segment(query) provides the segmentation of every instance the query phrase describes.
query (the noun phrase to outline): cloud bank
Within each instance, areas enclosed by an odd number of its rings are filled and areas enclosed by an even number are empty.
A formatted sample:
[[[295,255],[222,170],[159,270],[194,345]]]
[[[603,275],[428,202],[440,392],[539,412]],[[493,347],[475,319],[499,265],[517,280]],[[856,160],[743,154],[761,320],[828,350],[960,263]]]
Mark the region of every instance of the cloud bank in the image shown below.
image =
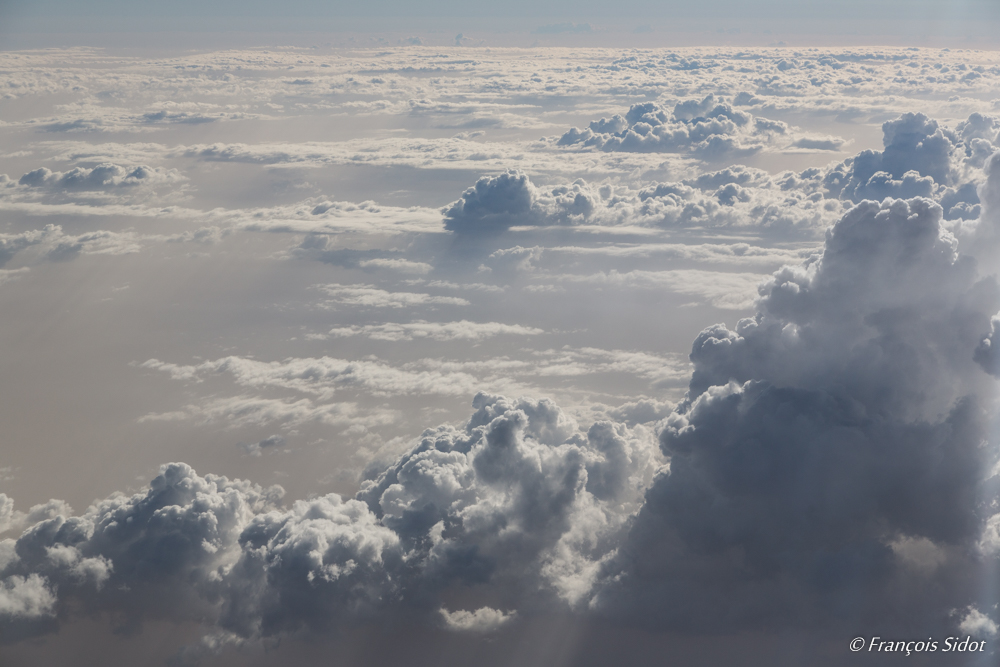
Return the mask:
[[[776,624],[839,632],[862,620],[888,622],[893,630],[926,632],[943,625],[989,634],[996,624],[981,577],[997,563],[996,446],[990,443],[992,350],[1000,288],[946,227],[942,208],[927,198],[863,201],[845,214],[830,232],[822,254],[774,273],[760,288],[755,314],[730,329],[721,323],[703,331],[693,343],[690,391],[676,407],[649,401],[623,406],[616,416],[634,423],[659,418],[657,436],[645,427],[600,420],[585,430],[551,401],[478,394],[465,426],[428,428],[403,456],[367,481],[352,500],[333,494],[281,505],[282,490],[196,472],[184,463],[167,464],[143,492],[100,500],[77,517],[57,503],[17,518],[6,496],[1,504],[6,525],[25,525],[19,537],[0,541],[0,611],[7,641],[50,631],[74,615],[113,609],[131,618],[211,619],[218,629],[252,641],[387,614],[406,614],[457,632],[488,632],[544,610],[562,609],[647,627],[709,633],[742,631]],[[311,391],[315,369],[231,358],[192,367],[145,363],[186,378],[227,370],[244,383],[288,385]],[[454,587],[479,590],[485,605],[449,610],[441,595]],[[321,359],[310,362],[328,369],[315,391],[333,390],[345,372],[340,361]],[[997,222],[988,216],[978,222],[983,235]]]

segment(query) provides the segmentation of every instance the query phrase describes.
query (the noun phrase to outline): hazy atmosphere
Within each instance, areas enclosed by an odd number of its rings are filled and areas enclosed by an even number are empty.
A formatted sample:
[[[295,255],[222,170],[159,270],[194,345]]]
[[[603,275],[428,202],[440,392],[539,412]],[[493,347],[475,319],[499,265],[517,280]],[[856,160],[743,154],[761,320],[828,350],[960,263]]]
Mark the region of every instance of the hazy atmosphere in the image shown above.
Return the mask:
[[[1000,6],[991,1],[892,2],[606,3],[319,2],[0,2],[0,559],[0,663],[3,667],[157,665],[697,666],[996,665],[1000,641],[1000,291]]]

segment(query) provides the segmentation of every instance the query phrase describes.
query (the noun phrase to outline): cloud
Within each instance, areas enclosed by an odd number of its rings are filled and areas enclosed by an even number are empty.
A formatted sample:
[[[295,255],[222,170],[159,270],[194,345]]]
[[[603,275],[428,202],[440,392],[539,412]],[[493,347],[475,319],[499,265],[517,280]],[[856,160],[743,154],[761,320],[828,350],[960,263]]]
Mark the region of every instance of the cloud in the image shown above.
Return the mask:
[[[542,188],[536,187],[524,172],[510,170],[496,177],[483,177],[458,200],[444,209],[445,228],[460,235],[494,236],[518,226],[574,226],[587,231],[608,227],[667,229],[725,228],[784,236],[819,236],[850,206],[831,197],[824,187],[825,171],[811,168],[800,173],[786,172],[773,176],[763,170],[737,165],[677,182],[651,183],[637,189],[576,179],[573,183]]]
[[[97,190],[103,189],[155,184],[183,180],[178,171],[157,169],[144,165],[133,167],[127,167],[111,163],[103,163],[91,168],[78,167],[66,172],[55,172],[43,167],[24,174],[18,181],[20,185],[36,188]]]
[[[46,586],[45,579],[35,573],[24,577],[13,575],[0,581],[0,619],[34,619],[53,615],[56,602],[55,594]]]
[[[141,247],[140,238],[131,232],[115,232],[100,230],[73,236],[65,234],[61,226],[55,225],[47,225],[42,229],[29,231],[16,234],[0,234],[0,268],[20,254],[29,255],[36,261],[63,261],[71,259],[80,254],[124,254],[138,251]],[[10,279],[16,277],[17,273],[26,270],[27,266],[12,270],[5,270],[4,274]]]
[[[969,607],[966,614],[958,627],[961,632],[976,637],[995,637],[998,632],[998,628],[997,623],[974,607]]]
[[[241,444],[241,447],[248,455],[258,457],[267,449],[283,447],[285,444],[285,438],[279,435],[273,435],[255,443]]]
[[[291,428],[311,422],[343,427],[353,424],[372,426],[390,421],[393,413],[389,411],[375,411],[367,414],[359,411],[354,402],[317,403],[308,398],[284,399],[255,396],[240,395],[229,397],[207,399],[202,403],[186,405],[182,410],[162,413],[151,413],[138,418],[139,423],[169,422],[183,420],[193,420],[197,422],[226,422],[229,427],[266,426],[277,424],[285,428]],[[257,449],[251,444],[247,450],[252,456]]]
[[[690,261],[707,264],[718,264],[733,267],[741,265],[756,268],[775,268],[784,264],[797,263],[822,249],[820,246],[792,249],[768,246],[751,245],[747,243],[667,243],[645,242],[646,243],[611,244],[593,247],[562,245],[539,249],[546,257],[567,255],[570,260],[606,258],[633,260],[648,259]]]
[[[555,50],[546,58],[384,45],[379,52],[281,49],[189,53],[151,60],[85,50],[6,53],[3,92],[24,114],[5,123],[19,139],[3,153],[30,171],[22,184],[0,176],[0,206],[9,224],[0,237],[0,274],[11,322],[28,321],[15,306],[47,296],[59,275],[86,291],[80,265],[43,265],[87,253],[119,253],[172,241],[219,241],[194,248],[207,266],[266,272],[268,289],[244,296],[280,308],[296,336],[267,348],[217,351],[183,340],[140,366],[178,381],[173,399],[117,416],[164,442],[194,423],[243,449],[249,468],[297,458],[296,430],[325,433],[351,457],[366,456],[353,433],[431,424],[384,444],[353,499],[295,479],[296,503],[277,492],[167,464],[148,486],[99,501],[79,515],[56,501],[23,510],[1,494],[0,583],[0,642],[42,634],[83,616],[131,632],[144,617],[203,628],[206,638],[176,656],[188,662],[258,642],[372,621],[395,639],[400,626],[492,633],[499,644],[553,613],[601,633],[666,628],[670,640],[733,632],[759,648],[762,634],[844,636],[860,622],[884,630],[992,633],[996,601],[983,586],[1000,551],[994,407],[1000,300],[991,272],[997,253],[996,65],[990,54],[890,48]],[[665,303],[745,310],[755,316],[703,330],[687,356],[675,336],[693,337],[700,308],[653,313],[666,329],[650,333],[639,321]],[[171,244],[145,258],[98,268],[173,275],[189,248]],[[871,118],[886,119],[883,148],[841,160],[848,143],[830,131],[862,140]],[[98,142],[85,130],[166,133],[160,143]],[[145,305],[155,315],[162,281],[120,275]],[[239,317],[239,333],[213,328],[213,340],[253,346],[255,320]],[[16,484],[57,485],[58,478],[23,463]],[[455,421],[454,399],[480,390],[468,422]],[[50,364],[26,347],[10,351],[32,369]],[[352,490],[357,484],[342,466],[320,473]],[[264,117],[269,137],[325,137],[326,141],[257,141]],[[209,301],[226,286],[198,280]],[[597,327],[586,319],[597,311],[615,314]],[[594,121],[563,135],[570,117]],[[558,401],[497,396],[543,395],[541,385]],[[54,99],[57,110],[24,121]],[[332,336],[343,353],[322,356]],[[134,452],[116,467],[134,469]]]
[[[444,210],[445,228],[452,232],[484,234],[496,233],[517,225],[564,224],[583,221],[593,212],[595,198],[582,181],[545,191],[536,188],[525,173],[515,170],[509,170],[497,176],[480,178],[474,187],[467,189],[459,199]]]
[[[830,194],[857,202],[867,199],[882,200],[887,197],[906,198],[919,196],[933,199],[943,206],[946,220],[975,220],[980,215],[980,200],[976,188],[984,175],[982,169],[995,149],[991,141],[997,138],[994,129],[997,120],[976,112],[954,129],[944,127],[924,114],[910,112],[882,124],[884,151],[866,150],[832,168],[824,177],[824,184]]]
[[[971,610],[950,623],[988,633],[991,626],[970,611],[984,606],[978,572],[992,563],[980,548],[996,521],[987,502],[987,473],[998,460],[994,447],[982,445],[990,424],[978,399],[992,382],[972,357],[1000,303],[1000,288],[962,253],[937,204],[920,198],[858,204],[833,227],[821,255],[776,271],[760,290],[754,317],[704,330],[693,344],[689,393],[677,406],[644,398],[607,411],[632,423],[658,421],[660,459],[650,429],[603,420],[584,428],[551,401],[477,394],[467,423],[427,429],[400,457],[365,481],[353,500],[332,493],[280,506],[281,491],[195,472],[183,463],[164,466],[147,488],[130,497],[114,495],[75,517],[58,502],[37,510],[9,551],[0,574],[19,623],[48,617],[47,625],[27,626],[33,634],[53,630],[51,619],[101,610],[177,620],[196,618],[243,641],[329,627],[404,610],[455,630],[492,632],[526,609],[572,610],[644,626],[713,633],[761,627],[823,627],[833,634],[863,619],[898,619],[922,629],[944,622],[954,608]],[[470,365],[401,372],[371,360],[293,359],[272,363],[229,357],[196,365],[143,364],[190,381],[225,372],[242,386],[282,388],[321,396],[355,383],[376,390],[433,392]],[[654,354],[570,347],[526,361],[536,373],[627,372],[658,378],[687,376]],[[470,611],[447,611],[445,591],[501,592],[512,604],[489,603]]]
[[[479,323],[463,320],[454,322],[438,323],[419,321],[405,324],[395,323],[337,328],[329,332],[330,336],[343,337],[363,335],[375,340],[394,341],[408,341],[422,339],[442,341],[462,340],[479,341],[498,335],[538,335],[545,332],[541,329],[517,325],[510,325],[494,322]]]
[[[679,102],[669,111],[654,102],[633,104],[624,117],[620,115],[593,121],[586,129],[572,128],[559,139],[558,145],[590,147],[607,152],[676,153],[688,153],[703,160],[718,160],[751,155],[774,143],[788,143],[787,136],[792,130],[785,123],[757,117],[738,109],[710,94],[701,100],[691,99]]]
[[[517,272],[529,272],[535,270],[537,261],[541,259],[544,250],[538,246],[527,248],[520,246],[509,248],[500,249],[491,253],[485,260],[480,270],[490,272],[495,271],[502,274],[507,274]]]
[[[440,610],[445,626],[451,631],[487,633],[495,631],[515,617],[517,612],[506,613],[489,607],[484,607],[474,611],[458,610],[450,612],[443,608]]]
[[[19,523],[19,518],[14,513],[14,508],[13,500],[5,494],[0,494],[0,533],[6,532]]]
[[[351,285],[329,284],[317,286],[323,293],[330,297],[329,303],[357,306],[371,308],[399,308],[428,305],[442,305],[465,306],[469,305],[469,301],[459,297],[436,296],[425,293],[407,292],[390,292],[371,285]]]
[[[536,391],[537,383],[551,379],[614,375],[634,378],[655,388],[677,388],[690,378],[690,363],[679,355],[568,346],[509,357],[486,357],[468,361],[433,358],[416,359],[397,366],[371,356],[354,360],[329,358],[290,358],[276,363],[238,357],[228,357],[193,365],[182,365],[151,359],[138,366],[167,373],[174,379],[198,384],[220,375],[228,376],[237,386],[259,392],[276,391],[294,392],[292,396],[276,397],[243,394],[227,397],[208,395],[201,402],[185,405],[181,409],[141,416],[140,424],[185,420],[226,423],[229,427],[278,425],[287,429],[312,421],[342,427],[352,424],[373,428],[399,420],[399,411],[389,408],[361,410],[353,400],[355,396],[469,395],[480,385],[499,387],[511,392]],[[450,335],[428,327],[440,335]],[[352,400],[343,400],[346,393]]]
[[[376,258],[359,262],[359,267],[364,269],[383,270],[390,270],[408,274],[424,275],[433,271],[433,266],[427,263],[421,262],[416,262],[399,258]]]
[[[241,357],[231,356],[195,365],[178,365],[151,359],[141,364],[141,368],[167,372],[175,379],[200,382],[205,376],[227,373],[239,385],[257,388],[274,387],[317,395],[327,399],[341,389],[363,390],[379,395],[389,395],[419,393],[438,393],[457,395],[470,393],[475,381],[474,377],[461,372],[447,373],[403,369],[375,360],[349,360],[326,357],[316,358],[293,358],[278,362],[264,362]]]
[[[620,421],[630,426],[658,421],[667,417],[674,411],[675,403],[645,398],[637,401],[629,402],[614,408],[607,410],[608,417],[616,421]]]
[[[843,138],[837,137],[814,138],[804,137],[791,142],[792,147],[810,150],[829,151],[838,151],[842,149],[846,142]]]
[[[125,616],[133,627],[147,617],[208,622],[232,641],[276,636],[305,629],[322,630],[344,620],[366,618],[379,611],[408,609],[457,631],[492,632],[517,615],[485,606],[474,611],[444,611],[440,595],[447,589],[485,584],[550,601],[576,600],[639,501],[655,460],[652,433],[601,421],[585,432],[553,403],[478,394],[473,415],[463,428],[447,426],[427,430],[408,452],[362,487],[355,500],[332,494],[279,506],[284,491],[212,475],[200,476],[184,463],[165,464],[147,488],[129,497],[119,494],[94,504],[78,517],[65,510],[28,527],[12,545],[14,555],[0,567],[0,619],[20,620],[53,615],[59,618],[103,611]],[[33,635],[56,629],[51,623],[30,628]]]
[[[63,605],[76,604],[81,611],[116,610],[127,623],[138,623],[146,615],[163,615],[179,619],[197,618],[213,607],[201,596],[220,590],[214,567],[233,562],[240,529],[255,513],[268,509],[282,496],[279,488],[264,489],[250,484],[213,476],[199,477],[186,465],[165,465],[146,491],[129,497],[119,494],[94,504],[82,516],[71,516],[65,511],[28,527],[14,543],[15,558],[0,571],[7,600],[16,599],[17,620],[59,612]],[[52,630],[50,624],[36,626],[36,631]]]
[[[372,273],[385,270],[414,275],[425,275],[432,272],[434,268],[431,264],[404,259],[402,252],[376,249],[362,250],[347,248],[333,248],[330,237],[326,234],[310,233],[293,252],[298,256],[352,269],[360,269]]]
[[[477,181],[476,186],[465,191],[460,199],[445,210],[445,228],[451,231],[478,230],[485,232],[505,229],[515,224],[530,222],[535,214],[532,210],[533,189],[526,174],[514,171],[509,171],[496,177],[484,177]]]
[[[0,269],[0,285],[17,280],[20,277],[29,270],[26,266],[15,270]]]
[[[587,275],[568,275],[560,276],[561,281],[618,289],[667,289],[673,292],[702,299],[716,308],[731,309],[744,309],[752,307],[757,296],[757,288],[765,276],[751,273],[713,272],[694,269],[665,271],[645,271],[639,270],[621,273],[615,270]]]
[[[662,424],[659,443],[671,467],[654,481],[629,536],[605,571],[593,604],[609,613],[660,627],[722,632],[763,623],[786,628],[819,624],[828,629],[894,616],[914,628],[934,629],[952,608],[979,602],[978,571],[989,566],[973,556],[993,511],[976,500],[987,490],[985,473],[997,459],[995,445],[983,449],[988,422],[979,401],[990,389],[972,356],[1000,300],[995,278],[983,278],[944,226],[941,207],[926,199],[863,202],[847,213],[830,232],[823,255],[796,267],[782,268],[762,287],[755,317],[741,320],[733,331],[720,324],[701,332],[692,348],[693,373],[687,397]],[[942,590],[921,581],[949,581]]]

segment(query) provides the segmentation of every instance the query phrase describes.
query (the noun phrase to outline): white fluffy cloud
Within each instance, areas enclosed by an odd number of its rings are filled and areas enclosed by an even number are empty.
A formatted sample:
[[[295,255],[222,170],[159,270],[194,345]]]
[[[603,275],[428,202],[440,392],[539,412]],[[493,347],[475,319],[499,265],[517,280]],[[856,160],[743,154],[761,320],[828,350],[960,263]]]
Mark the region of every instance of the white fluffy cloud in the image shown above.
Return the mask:
[[[22,577],[15,575],[0,580],[0,618],[33,619],[52,615],[55,607],[56,601],[55,595],[46,585],[45,579],[37,574],[31,574],[26,577]]]
[[[443,608],[440,611],[446,627],[451,630],[466,632],[490,632],[494,631],[510,621],[516,616],[516,612],[507,613],[488,607],[483,607],[474,611],[458,610],[450,612]]]
[[[788,145],[791,128],[784,122],[755,117],[750,113],[739,110],[710,94],[702,99],[690,99],[676,103],[670,111],[653,102],[632,105],[625,116],[618,115],[594,121],[585,129],[572,128],[560,138],[558,145],[592,147],[599,150],[652,153],[688,153],[705,160],[714,161],[751,156],[770,144]]]

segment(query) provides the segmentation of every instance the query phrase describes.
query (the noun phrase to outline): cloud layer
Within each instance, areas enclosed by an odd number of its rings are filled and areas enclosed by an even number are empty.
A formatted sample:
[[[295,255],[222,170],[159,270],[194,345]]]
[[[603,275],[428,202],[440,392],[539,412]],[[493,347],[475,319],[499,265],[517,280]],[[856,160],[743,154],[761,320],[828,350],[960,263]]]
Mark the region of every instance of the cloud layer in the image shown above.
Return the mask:
[[[687,396],[658,424],[660,459],[650,430],[599,420],[585,430],[552,402],[478,394],[466,426],[427,429],[398,460],[365,482],[353,500],[330,494],[281,506],[282,490],[210,475],[202,477],[185,464],[169,464],[138,494],[112,496],[74,517],[59,503],[31,509],[34,524],[3,499],[5,522],[26,525],[19,538],[2,541],[1,604],[9,639],[50,631],[58,621],[89,610],[127,611],[129,618],[213,619],[213,625],[246,641],[388,614],[410,614],[457,632],[489,632],[532,612],[567,609],[645,626],[703,633],[734,632],[774,624],[839,632],[861,620],[892,619],[889,630],[929,632],[943,623],[989,635],[995,625],[980,577],[996,565],[995,446],[987,438],[996,415],[990,412],[992,316],[1000,306],[1000,288],[946,229],[941,207],[925,198],[860,203],[837,221],[821,255],[778,271],[761,287],[754,317],[704,330],[691,348],[694,371]],[[191,367],[144,363],[188,379],[225,370],[242,382],[331,391],[343,374],[325,359],[272,365],[230,358]],[[441,595],[454,587],[480,590],[485,606],[449,610]],[[663,416],[671,407],[649,402],[622,407],[621,418]],[[996,222],[984,217],[979,233]]]

